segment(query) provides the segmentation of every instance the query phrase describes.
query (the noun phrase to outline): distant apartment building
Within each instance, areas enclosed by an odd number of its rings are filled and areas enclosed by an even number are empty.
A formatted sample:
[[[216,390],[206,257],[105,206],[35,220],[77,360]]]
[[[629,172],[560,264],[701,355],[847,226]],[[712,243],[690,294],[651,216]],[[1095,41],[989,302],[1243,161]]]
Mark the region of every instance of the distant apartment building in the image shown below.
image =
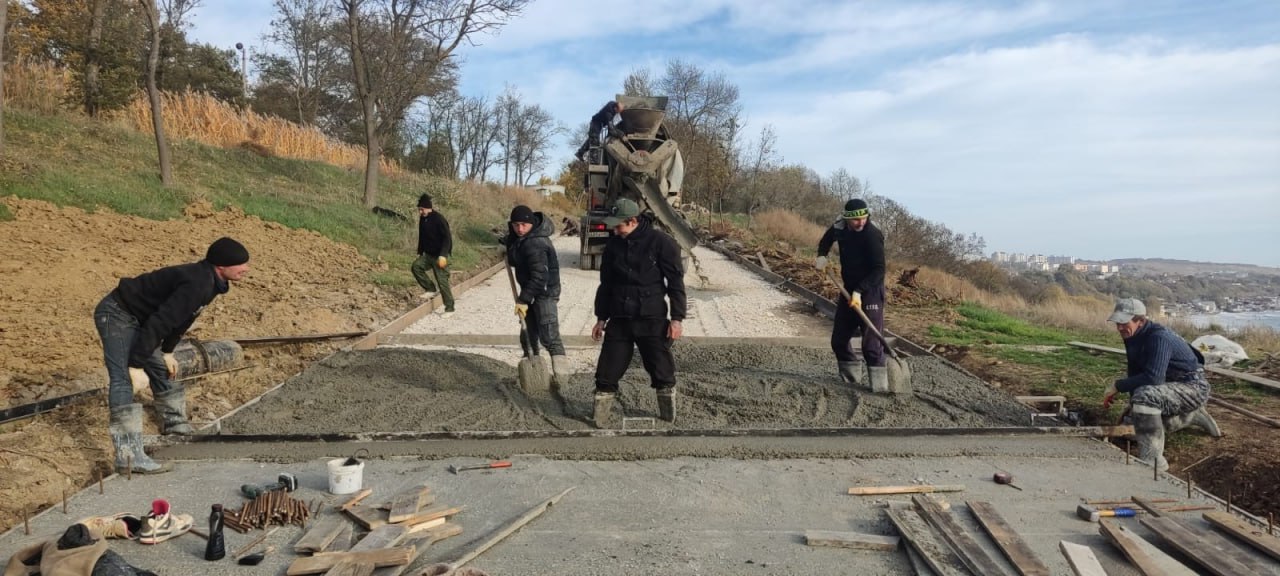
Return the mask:
[[[992,261],[998,263],[1006,263],[1010,262],[1010,254],[1002,251],[997,251],[992,253],[991,258]]]

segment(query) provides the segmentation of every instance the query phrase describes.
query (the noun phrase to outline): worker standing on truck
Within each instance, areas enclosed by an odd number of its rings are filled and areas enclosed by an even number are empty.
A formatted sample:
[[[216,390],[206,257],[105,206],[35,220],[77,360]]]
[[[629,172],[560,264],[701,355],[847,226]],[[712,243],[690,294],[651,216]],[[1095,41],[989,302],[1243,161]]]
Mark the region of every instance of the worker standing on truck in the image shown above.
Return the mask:
[[[101,339],[109,383],[108,396],[110,411],[109,431],[115,453],[115,470],[119,472],[156,473],[169,471],[170,465],[157,463],[145,453],[142,438],[142,405],[135,402],[134,393],[150,386],[164,434],[189,434],[194,432],[187,419],[185,387],[174,380],[179,367],[173,352],[181,338],[208,304],[217,296],[228,292],[231,283],[243,279],[249,270],[247,249],[234,239],[223,237],[208,246],[205,258],[198,262],[162,268],[136,277],[121,279],[116,288],[100,301],[94,312],[95,325]]]
[[[873,391],[887,392],[889,388],[884,348],[878,338],[868,337],[860,316],[855,313],[854,308],[861,308],[877,329],[883,333],[884,320],[886,259],[883,233],[871,222],[867,203],[861,199],[849,199],[840,218],[826,230],[818,245],[815,265],[820,272],[827,266],[827,255],[833,245],[839,245],[842,282],[851,299],[845,305],[837,306],[830,344],[836,357],[839,376],[846,384],[861,385],[863,381],[859,360],[850,343],[855,336],[862,336],[862,358],[866,364]]]
[[[612,128],[615,117],[622,113],[623,107],[621,104],[615,101],[609,101],[596,113],[591,117],[587,137],[580,147],[575,153],[575,157],[584,160],[583,155],[592,145],[599,144],[601,132],[606,128]]]
[[[1127,361],[1127,377],[1111,382],[1104,394],[1103,408],[1110,407],[1115,395],[1122,392],[1131,394],[1130,416],[1139,445],[1139,458],[1152,463],[1160,470],[1167,470],[1168,464],[1163,455],[1166,434],[1193,425],[1200,427],[1214,437],[1221,436],[1219,428],[1205,408],[1211,390],[1205,374],[1203,355],[1174,332],[1148,318],[1145,305],[1135,297],[1118,300],[1108,322],[1114,323],[1124,342]]]
[[[594,308],[597,321],[592,330],[593,341],[603,341],[595,375],[594,419],[597,427],[604,428],[607,424],[613,401],[618,391],[618,384],[631,362],[634,349],[639,349],[643,365],[656,392],[660,419],[673,423],[675,416],[675,365],[671,345],[682,336],[687,304],[680,248],[671,237],[654,227],[648,216],[642,215],[638,203],[621,197],[614,204],[604,223],[614,231],[604,250]]]
[[[517,204],[510,213],[508,235],[503,239],[508,263],[512,266],[519,291],[516,300],[516,312],[526,324],[528,342],[522,342],[536,357],[540,344],[545,347],[551,356],[553,379],[553,386],[562,387],[568,374],[568,362],[558,323],[558,305],[561,289],[558,257],[550,236],[554,233],[554,224],[541,212],[535,212],[527,206]]]

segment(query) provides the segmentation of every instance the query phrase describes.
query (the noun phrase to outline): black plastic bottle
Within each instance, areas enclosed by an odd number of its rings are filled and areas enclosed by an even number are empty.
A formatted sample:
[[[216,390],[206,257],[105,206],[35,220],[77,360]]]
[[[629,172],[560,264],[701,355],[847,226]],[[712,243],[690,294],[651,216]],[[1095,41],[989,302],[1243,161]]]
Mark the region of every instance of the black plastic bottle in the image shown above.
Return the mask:
[[[215,561],[224,558],[226,554],[226,550],[223,532],[224,523],[223,512],[223,506],[220,504],[213,504],[211,513],[209,519],[209,525],[208,540],[205,553],[205,559],[209,561]]]

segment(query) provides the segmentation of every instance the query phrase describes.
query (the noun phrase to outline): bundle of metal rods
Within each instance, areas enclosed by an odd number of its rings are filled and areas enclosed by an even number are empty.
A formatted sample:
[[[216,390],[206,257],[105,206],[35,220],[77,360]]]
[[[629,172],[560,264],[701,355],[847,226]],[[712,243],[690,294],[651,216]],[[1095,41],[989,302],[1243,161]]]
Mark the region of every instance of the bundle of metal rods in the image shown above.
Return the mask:
[[[288,492],[280,491],[270,491],[260,495],[237,510],[229,511],[224,514],[224,521],[226,526],[241,533],[273,524],[281,526],[291,524],[305,527],[307,519],[312,515],[305,502],[292,498]]]

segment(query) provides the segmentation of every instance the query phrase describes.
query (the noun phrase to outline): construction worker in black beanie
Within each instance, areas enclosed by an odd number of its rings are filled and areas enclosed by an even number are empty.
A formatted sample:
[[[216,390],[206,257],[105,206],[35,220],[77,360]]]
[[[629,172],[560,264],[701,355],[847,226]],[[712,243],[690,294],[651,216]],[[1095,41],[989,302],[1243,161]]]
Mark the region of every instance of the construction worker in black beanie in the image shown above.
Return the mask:
[[[153,391],[155,408],[164,434],[189,434],[194,432],[187,419],[185,388],[175,380],[179,367],[173,352],[181,338],[208,304],[217,296],[228,292],[231,283],[243,279],[249,271],[249,254],[246,248],[234,239],[223,237],[211,243],[202,261],[163,268],[131,278],[122,278],[115,289],[100,301],[94,312],[95,324],[102,342],[109,383],[108,396],[110,411],[109,431],[115,452],[115,467],[118,472],[155,473],[169,471],[170,465],[155,462],[144,451],[142,440],[142,406],[134,401],[134,393],[148,387]]]
[[[429,300],[439,293],[443,300],[444,308],[440,313],[446,316],[454,312],[455,301],[451,290],[448,263],[452,248],[452,239],[449,224],[443,215],[434,209],[432,197],[423,193],[418,199],[419,223],[419,238],[417,250],[417,258],[411,267],[411,271],[415,279],[425,292],[422,297]]]
[[[840,218],[826,230],[818,245],[815,265],[821,271],[827,266],[827,255],[834,244],[839,246],[842,284],[850,296],[850,301],[837,308],[830,344],[836,357],[839,376],[846,383],[861,387],[863,382],[859,358],[852,349],[851,342],[855,336],[861,336],[862,345],[861,356],[866,363],[872,392],[889,392],[888,375],[883,347],[880,341],[865,331],[862,320],[854,310],[855,306],[861,308],[877,329],[883,333],[884,318],[886,262],[883,233],[871,222],[867,203],[861,199],[847,200]]]
[[[526,205],[516,205],[509,216],[508,235],[501,241],[506,248],[506,256],[519,287],[516,299],[516,312],[526,324],[528,342],[521,342],[537,356],[541,344],[551,356],[553,385],[558,388],[564,385],[568,376],[569,365],[558,322],[558,304],[561,291],[560,272],[557,251],[550,237],[555,231],[553,222],[542,212],[536,212]]]

